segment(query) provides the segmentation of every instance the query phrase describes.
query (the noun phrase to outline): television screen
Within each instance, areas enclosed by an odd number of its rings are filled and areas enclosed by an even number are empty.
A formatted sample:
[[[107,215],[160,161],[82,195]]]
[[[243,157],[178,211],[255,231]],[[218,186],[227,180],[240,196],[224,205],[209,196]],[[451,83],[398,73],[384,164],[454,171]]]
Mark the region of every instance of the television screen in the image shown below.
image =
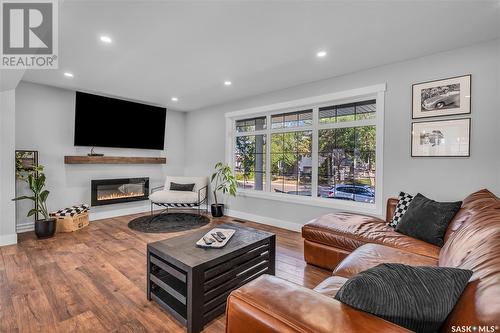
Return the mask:
[[[75,116],[75,125],[74,146],[133,148],[163,150],[165,133],[166,117],[166,108],[95,95],[76,91]]]

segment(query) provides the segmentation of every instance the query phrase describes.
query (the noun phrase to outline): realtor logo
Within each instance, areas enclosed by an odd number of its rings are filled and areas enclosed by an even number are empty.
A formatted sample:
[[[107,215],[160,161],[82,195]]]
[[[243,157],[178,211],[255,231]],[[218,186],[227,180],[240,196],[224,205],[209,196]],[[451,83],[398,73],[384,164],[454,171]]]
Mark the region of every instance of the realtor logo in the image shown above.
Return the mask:
[[[58,67],[57,54],[57,17],[57,0],[20,1],[6,0],[1,0],[1,15],[2,19],[1,48],[2,51],[0,68],[23,69],[54,69]]]

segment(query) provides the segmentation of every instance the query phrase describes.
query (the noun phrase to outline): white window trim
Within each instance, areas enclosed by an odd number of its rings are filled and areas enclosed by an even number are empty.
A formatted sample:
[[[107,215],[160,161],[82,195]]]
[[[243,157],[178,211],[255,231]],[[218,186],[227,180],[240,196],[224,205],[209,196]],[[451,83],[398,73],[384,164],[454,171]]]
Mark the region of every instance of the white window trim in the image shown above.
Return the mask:
[[[340,210],[358,212],[379,216],[383,216],[383,158],[384,136],[384,115],[386,83],[365,87],[322,95],[235,111],[226,113],[226,139],[225,143],[226,153],[226,162],[234,169],[234,137],[259,134],[267,134],[266,157],[266,191],[261,191],[238,189],[237,196],[266,199],[322,207]],[[283,129],[283,132],[309,130],[313,130],[312,149],[312,163],[313,167],[312,180],[312,194],[317,193],[317,166],[318,162],[317,145],[318,138],[317,134],[319,129],[372,125],[376,125],[376,166],[375,179],[376,183],[375,204],[320,198],[313,196],[309,197],[275,193],[270,192],[271,185],[270,176],[271,122],[271,114],[276,114],[307,109],[313,109],[313,125],[309,126]],[[342,104],[366,100],[368,99],[376,99],[376,119],[369,119],[352,122],[318,124],[318,107],[336,104]],[[236,133],[235,120],[259,116],[267,116],[267,129],[244,133]]]

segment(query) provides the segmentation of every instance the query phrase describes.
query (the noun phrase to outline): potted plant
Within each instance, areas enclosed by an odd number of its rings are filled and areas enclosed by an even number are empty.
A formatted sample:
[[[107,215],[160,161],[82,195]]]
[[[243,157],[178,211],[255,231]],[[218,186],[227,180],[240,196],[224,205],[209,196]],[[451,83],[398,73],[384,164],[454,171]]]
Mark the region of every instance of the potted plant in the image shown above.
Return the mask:
[[[35,221],[35,233],[39,239],[52,237],[55,233],[56,229],[56,219],[50,217],[46,203],[50,192],[44,189],[45,185],[46,177],[43,171],[43,166],[40,165],[27,171],[27,175],[25,178],[18,172],[18,178],[26,181],[33,194],[32,196],[22,196],[12,199],[13,201],[26,200],[32,200],[35,206],[28,212],[27,216],[30,217],[39,213],[43,218]],[[17,163],[16,168],[17,170]]]
[[[217,196],[217,192],[221,192],[224,194],[228,193],[229,195],[234,196],[236,195],[236,182],[231,169],[229,165],[218,162],[215,166],[215,171],[211,177],[211,182],[213,187],[213,191],[214,199],[215,203],[211,205],[211,213],[213,217],[220,217],[224,215],[224,204],[218,202]]]

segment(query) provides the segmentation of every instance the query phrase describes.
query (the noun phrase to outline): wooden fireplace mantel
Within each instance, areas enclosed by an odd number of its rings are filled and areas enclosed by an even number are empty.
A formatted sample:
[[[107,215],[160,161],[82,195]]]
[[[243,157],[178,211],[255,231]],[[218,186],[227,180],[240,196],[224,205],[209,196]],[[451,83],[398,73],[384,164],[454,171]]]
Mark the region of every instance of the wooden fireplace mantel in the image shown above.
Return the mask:
[[[166,164],[166,157],[134,157],[112,156],[88,156],[84,155],[82,156],[64,156],[64,163],[67,164]]]

